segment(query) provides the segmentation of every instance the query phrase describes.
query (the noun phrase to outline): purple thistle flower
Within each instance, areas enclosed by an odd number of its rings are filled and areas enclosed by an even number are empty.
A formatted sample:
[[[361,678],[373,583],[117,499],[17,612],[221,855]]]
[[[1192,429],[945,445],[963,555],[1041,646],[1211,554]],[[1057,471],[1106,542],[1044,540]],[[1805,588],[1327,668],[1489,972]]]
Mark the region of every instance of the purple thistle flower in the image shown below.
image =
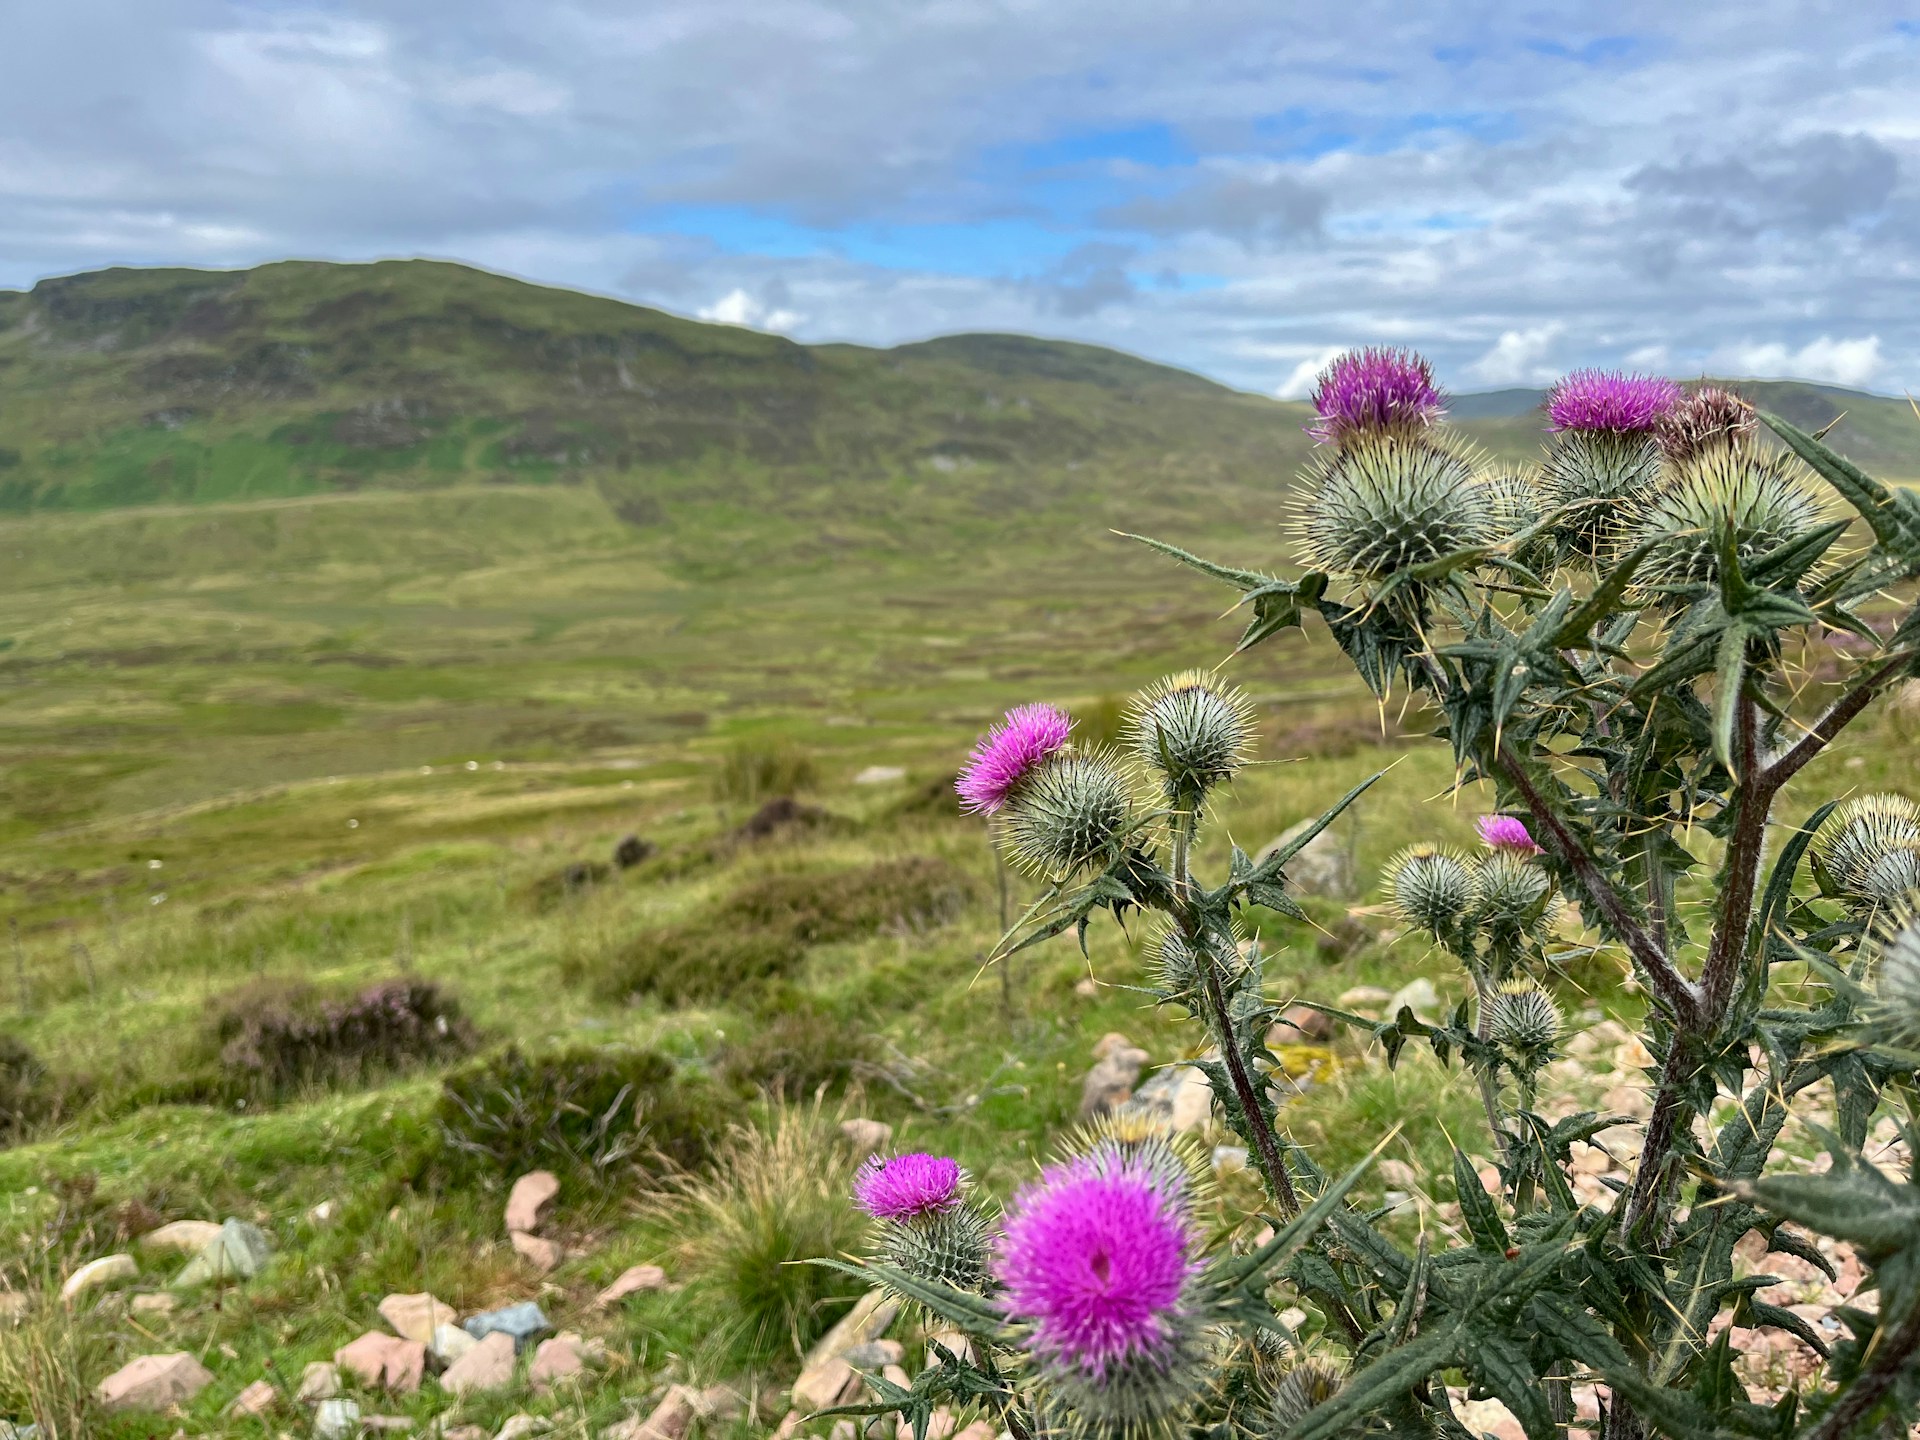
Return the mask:
[[[853,1196],[857,1205],[875,1219],[902,1222],[941,1213],[959,1204],[962,1170],[955,1159],[923,1153],[908,1153],[883,1160],[876,1155],[863,1164],[853,1181]]]
[[[1482,816],[1477,823],[1478,836],[1489,848],[1532,855],[1542,853],[1542,847],[1536,844],[1523,822],[1515,817],[1499,815]]]
[[[1030,704],[1010,710],[1001,724],[990,729],[975,746],[954,785],[966,810],[990,815],[1002,807],[1014,789],[1044,761],[1067,746],[1072,720],[1060,710],[1044,704]]]
[[[1057,1363],[1093,1377],[1103,1377],[1118,1363],[1162,1354],[1175,1337],[1184,1286],[1198,1266],[1190,1254],[1192,1238],[1178,1195],[1137,1163],[1095,1156],[1043,1170],[1042,1178],[1016,1195],[1008,1217],[996,1267],[1009,1313],[1034,1324],[1034,1350]]]
[[[1552,431],[1596,431],[1623,434],[1652,433],[1683,395],[1676,382],[1660,377],[1585,369],[1566,376],[1550,392],[1546,406]]]
[[[1444,396],[1434,383],[1431,364],[1414,351],[1370,346],[1340,355],[1319,376],[1311,399],[1319,418],[1307,431],[1320,443],[1341,443],[1354,436],[1394,429],[1423,429],[1437,421],[1444,412]]]

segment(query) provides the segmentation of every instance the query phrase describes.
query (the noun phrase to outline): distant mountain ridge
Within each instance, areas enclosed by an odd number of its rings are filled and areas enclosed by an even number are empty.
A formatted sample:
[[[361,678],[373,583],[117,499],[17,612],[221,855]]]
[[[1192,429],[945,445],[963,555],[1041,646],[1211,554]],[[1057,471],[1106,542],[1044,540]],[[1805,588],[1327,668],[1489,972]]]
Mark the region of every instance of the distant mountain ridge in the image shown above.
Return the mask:
[[[807,344],[438,261],[294,262],[237,271],[113,269],[42,281],[26,292],[0,292],[0,511],[85,510],[479,484],[593,485],[629,524],[662,525],[687,506],[804,519],[987,515],[1045,504],[1116,504],[1124,514],[1200,491],[1267,495],[1290,479],[1306,455],[1305,407],[1236,391],[1192,373],[1093,345],[1000,334],[962,334],[888,348]],[[1837,442],[1867,466],[1920,477],[1920,425],[1901,402],[1818,386],[1758,381],[1746,387],[1760,402],[1814,426],[1849,411]],[[1458,397],[1454,414],[1484,445],[1517,458],[1537,449],[1536,391]]]

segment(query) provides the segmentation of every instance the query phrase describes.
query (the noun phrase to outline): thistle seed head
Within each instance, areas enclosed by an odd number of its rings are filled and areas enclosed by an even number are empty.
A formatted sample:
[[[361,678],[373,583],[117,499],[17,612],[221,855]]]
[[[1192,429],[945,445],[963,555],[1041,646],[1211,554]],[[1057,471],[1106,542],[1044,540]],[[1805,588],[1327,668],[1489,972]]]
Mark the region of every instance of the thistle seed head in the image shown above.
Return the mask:
[[[1639,498],[1634,507],[1629,543],[1658,542],[1637,573],[1640,587],[1718,584],[1723,537],[1729,537],[1742,568],[1781,545],[1803,537],[1830,519],[1829,508],[1804,468],[1789,455],[1761,456],[1748,450],[1723,447],[1711,450],[1684,466],[1670,483]]]
[[[1160,776],[1167,800],[1180,808],[1195,808],[1213,787],[1232,778],[1248,757],[1255,730],[1253,708],[1239,689],[1202,672],[1189,671],[1158,681],[1144,690],[1129,705],[1125,734],[1127,743],[1144,766]]]
[[[1874,794],[1850,800],[1836,809],[1821,828],[1813,844],[1814,859],[1834,889],[1862,910],[1893,906],[1920,887],[1920,805],[1898,794]]]
[[[1338,1370],[1317,1361],[1304,1360],[1287,1371],[1275,1385],[1270,1404],[1270,1434],[1274,1440],[1280,1440],[1312,1410],[1332,1399],[1341,1389],[1343,1382]]]
[[[1320,457],[1307,479],[1310,494],[1300,527],[1301,542],[1309,564],[1317,570],[1376,581],[1468,547],[1494,543],[1497,537],[1492,499],[1465,456],[1427,440],[1377,434]]]
[[[1488,1001],[1488,1036],[1497,1043],[1522,1053],[1537,1053],[1549,1049],[1562,1033],[1563,1020],[1552,997],[1531,979],[1519,978],[1502,985]]]
[[[1413,351],[1387,348],[1363,348],[1339,356],[1319,375],[1311,400],[1318,418],[1308,431],[1318,442],[1344,445],[1362,438],[1386,433],[1415,434],[1429,429],[1444,413],[1444,396],[1435,384],[1430,363]]]
[[[1395,910],[1405,921],[1437,935],[1453,928],[1477,899],[1474,875],[1468,864],[1458,856],[1427,844],[1418,844],[1402,851],[1389,862],[1384,876]]]
[[[1037,767],[1014,794],[1006,829],[1007,843],[1017,864],[1029,873],[1058,879],[1107,859],[1133,820],[1133,792],[1115,756],[1105,749],[1083,754],[1072,750],[1056,753]]]
[[[1568,429],[1552,438],[1541,472],[1541,490],[1550,511],[1568,507],[1552,527],[1563,556],[1572,561],[1591,561],[1607,551],[1618,530],[1623,505],[1655,488],[1660,476],[1660,450],[1645,432]]]
[[[1720,386],[1701,385],[1684,394],[1662,419],[1656,436],[1662,452],[1675,466],[1683,466],[1715,451],[1743,448],[1757,429],[1758,419],[1754,406],[1738,393]]]

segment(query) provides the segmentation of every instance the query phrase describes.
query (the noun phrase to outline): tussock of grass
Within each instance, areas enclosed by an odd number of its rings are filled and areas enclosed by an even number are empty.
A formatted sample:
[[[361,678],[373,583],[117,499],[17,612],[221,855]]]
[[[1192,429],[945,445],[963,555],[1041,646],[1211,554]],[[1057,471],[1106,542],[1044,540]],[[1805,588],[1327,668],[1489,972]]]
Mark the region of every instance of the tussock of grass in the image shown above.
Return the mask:
[[[714,796],[724,803],[754,804],[773,796],[788,796],[815,788],[820,778],[812,755],[792,742],[777,740],[741,741],[727,748],[714,781]]]

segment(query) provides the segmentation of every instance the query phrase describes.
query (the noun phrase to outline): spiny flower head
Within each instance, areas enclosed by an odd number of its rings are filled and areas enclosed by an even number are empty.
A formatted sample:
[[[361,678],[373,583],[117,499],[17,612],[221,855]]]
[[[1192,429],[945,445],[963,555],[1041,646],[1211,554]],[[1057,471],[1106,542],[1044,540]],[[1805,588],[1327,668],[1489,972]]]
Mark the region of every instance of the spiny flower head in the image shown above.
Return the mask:
[[[1109,857],[1132,823],[1134,797],[1132,788],[1111,750],[1084,753],[1066,749],[1043,760],[1019,786],[1013,798],[1005,833],[1013,858],[1026,872],[1057,879]]]
[[[1460,857],[1423,843],[1406,848],[1388,862],[1385,878],[1394,908],[1405,921],[1437,934],[1452,928],[1477,897],[1474,874]]]
[[[1014,790],[1045,760],[1067,746],[1073,721],[1062,711],[1044,704],[1029,704],[1013,709],[977,743],[955,784],[965,810],[990,815],[1004,806]]]
[[[1823,824],[1813,844],[1815,862],[1835,890],[1860,907],[1871,909],[1896,904],[1920,885],[1920,805],[1897,793],[1860,796],[1843,804]]]
[[[1720,386],[1702,384],[1685,393],[1660,421],[1658,443],[1670,462],[1682,466],[1714,450],[1743,448],[1757,428],[1758,420],[1754,405],[1736,392]]]
[[[1338,1371],[1317,1361],[1303,1360],[1288,1371],[1276,1384],[1271,1399],[1272,1435],[1282,1437],[1303,1419],[1310,1411],[1332,1399],[1341,1390],[1342,1380]]]
[[[1875,1003],[1871,1015],[1876,1027],[1888,1041],[1907,1051],[1920,1050],[1920,913],[1916,912],[1913,895],[1908,895],[1886,912],[1891,918],[1881,924],[1877,936],[1879,953],[1874,972]]]
[[[1370,347],[1343,353],[1320,374],[1311,398],[1318,419],[1307,431],[1320,443],[1346,444],[1349,440],[1386,431],[1414,432],[1429,428],[1444,412],[1444,396],[1435,383],[1429,361],[1409,349]]]
[[[1508,547],[1508,554],[1513,561],[1531,570],[1542,571],[1552,566],[1556,548],[1551,534],[1542,532],[1516,548],[1509,543],[1539,524],[1545,513],[1544,496],[1537,476],[1530,471],[1503,466],[1484,475],[1481,482],[1489,507],[1493,538]]]
[[[915,1152],[886,1158],[870,1157],[855,1176],[853,1190],[855,1202],[873,1218],[886,1221],[903,1222],[936,1214],[960,1204],[963,1173],[956,1159]]]
[[[1619,529],[1622,506],[1654,489],[1660,478],[1661,451],[1647,433],[1574,429],[1555,434],[1541,466],[1541,489],[1548,508],[1559,513],[1552,529],[1565,559],[1591,561],[1606,551]]]
[[[1107,1163],[1129,1164],[1146,1169],[1168,1192],[1183,1195],[1189,1204],[1199,1204],[1215,1191],[1215,1179],[1210,1150],[1193,1132],[1174,1130],[1170,1115],[1157,1109],[1130,1105],[1106,1111],[1069,1134],[1059,1150],[1064,1163],[1090,1158]]]
[[[1425,441],[1373,433],[1320,458],[1307,478],[1310,495],[1298,529],[1307,559],[1312,568],[1374,581],[1472,546],[1494,543],[1498,538],[1492,497],[1475,475],[1469,459],[1454,450]]]
[[[1521,978],[1506,982],[1489,1000],[1487,1035],[1496,1042],[1524,1053],[1538,1054],[1551,1046],[1561,1033],[1564,1022],[1551,996],[1531,979]]]
[[[1203,672],[1189,671],[1155,682],[1136,697],[1129,707],[1126,735],[1139,760],[1162,777],[1168,799],[1176,805],[1195,806],[1213,786],[1227,780],[1245,763],[1255,729],[1253,710],[1239,689]]]
[[[1742,566],[1791,541],[1802,538],[1829,520],[1829,507],[1807,473],[1790,455],[1760,456],[1748,450],[1721,448],[1709,451],[1683,467],[1671,483],[1640,498],[1634,510],[1632,543],[1657,542],[1635,578],[1641,587],[1718,584],[1723,539],[1729,539]]]
[[[1131,1361],[1151,1361],[1175,1342],[1184,1324],[1184,1291],[1198,1266],[1193,1253],[1195,1240],[1183,1197],[1145,1166],[1106,1156],[1092,1156],[1044,1170],[1040,1179],[1019,1192],[1009,1212],[996,1267],[1008,1313],[1032,1325],[1034,1352],[1052,1365],[1100,1380]]]
[[[1644,434],[1653,432],[1681,398],[1681,388],[1671,380],[1651,376],[1587,369],[1570,374],[1553,387],[1546,404],[1551,430]]]
[[[1481,841],[1491,849],[1512,851],[1523,854],[1536,855],[1542,853],[1542,849],[1533,839],[1524,823],[1515,817],[1500,815],[1486,815],[1477,820],[1476,828]]]

